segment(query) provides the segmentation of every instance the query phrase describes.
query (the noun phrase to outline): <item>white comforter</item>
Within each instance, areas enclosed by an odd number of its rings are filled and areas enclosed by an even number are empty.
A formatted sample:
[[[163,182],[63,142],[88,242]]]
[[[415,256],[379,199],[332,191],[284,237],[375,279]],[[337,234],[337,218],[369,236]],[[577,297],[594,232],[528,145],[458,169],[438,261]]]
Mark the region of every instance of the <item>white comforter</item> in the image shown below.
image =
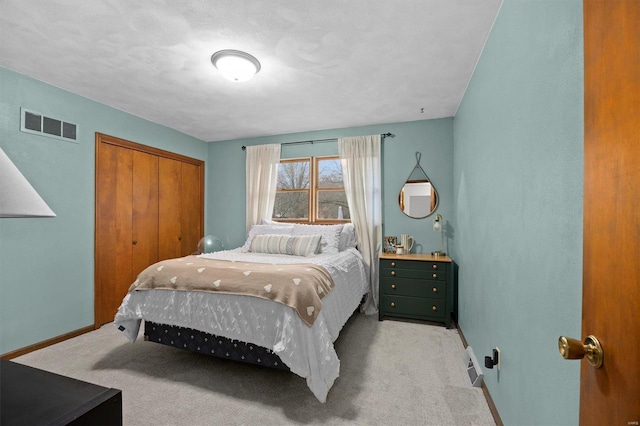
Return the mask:
[[[115,326],[124,328],[123,333],[132,343],[137,339],[141,320],[191,328],[213,334],[262,346],[273,350],[290,369],[294,373],[306,379],[309,388],[320,402],[325,402],[329,390],[338,376],[340,363],[333,345],[340,331],[367,291],[366,273],[359,252],[353,247],[337,254],[325,254],[314,257],[244,253],[238,249],[201,255],[210,258],[275,264],[312,263],[325,267],[333,277],[335,284],[333,291],[323,298],[323,307],[313,326],[309,328],[289,306],[256,297],[209,293],[162,290],[154,290],[129,293],[124,299],[115,317]]]

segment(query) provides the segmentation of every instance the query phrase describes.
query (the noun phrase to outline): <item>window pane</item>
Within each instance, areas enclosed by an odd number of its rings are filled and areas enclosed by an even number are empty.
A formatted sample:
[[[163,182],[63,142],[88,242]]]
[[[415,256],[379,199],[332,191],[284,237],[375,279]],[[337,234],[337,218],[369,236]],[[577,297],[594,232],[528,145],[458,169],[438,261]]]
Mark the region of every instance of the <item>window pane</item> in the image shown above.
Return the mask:
[[[339,159],[328,159],[326,160],[322,159],[318,161],[318,188],[344,188],[343,177],[341,167],[341,163]]]
[[[308,219],[309,215],[308,208],[308,191],[300,192],[295,191],[293,192],[280,192],[276,194],[273,216],[274,219]]]
[[[318,219],[350,219],[350,214],[347,202],[345,191],[318,191]]]
[[[309,174],[309,161],[297,161],[295,162],[284,162],[279,164],[277,190],[290,189],[308,189],[310,184]]]

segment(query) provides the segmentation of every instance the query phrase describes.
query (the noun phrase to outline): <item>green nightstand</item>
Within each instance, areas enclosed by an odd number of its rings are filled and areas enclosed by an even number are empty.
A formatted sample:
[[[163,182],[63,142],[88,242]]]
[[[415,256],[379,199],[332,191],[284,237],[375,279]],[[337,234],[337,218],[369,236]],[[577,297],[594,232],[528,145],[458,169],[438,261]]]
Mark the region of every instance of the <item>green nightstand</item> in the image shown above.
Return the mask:
[[[447,328],[451,328],[451,320],[454,313],[455,301],[453,263],[452,259],[446,256],[434,256],[430,254],[411,254],[401,255],[382,253],[380,257],[379,308],[379,320],[389,317],[407,318],[440,322],[444,322]]]

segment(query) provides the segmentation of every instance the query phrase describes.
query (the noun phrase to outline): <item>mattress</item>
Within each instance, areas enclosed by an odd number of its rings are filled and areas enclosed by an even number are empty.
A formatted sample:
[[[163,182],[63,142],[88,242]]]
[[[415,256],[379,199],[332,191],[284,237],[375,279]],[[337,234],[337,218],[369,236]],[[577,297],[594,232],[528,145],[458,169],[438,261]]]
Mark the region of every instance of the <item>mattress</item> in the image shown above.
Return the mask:
[[[227,338],[255,344],[272,350],[292,372],[306,379],[307,385],[319,401],[325,402],[328,392],[339,373],[340,362],[334,349],[333,344],[343,326],[357,307],[368,288],[365,270],[360,253],[354,247],[335,254],[323,254],[311,257],[246,253],[238,249],[200,255],[209,258],[274,264],[309,263],[320,265],[327,269],[335,282],[335,288],[322,299],[323,306],[312,327],[305,324],[289,306],[261,298],[228,294],[163,290],[152,290],[128,293],[117,311],[114,322],[128,340],[133,342],[137,339],[141,321],[146,320],[158,323],[191,328]]]

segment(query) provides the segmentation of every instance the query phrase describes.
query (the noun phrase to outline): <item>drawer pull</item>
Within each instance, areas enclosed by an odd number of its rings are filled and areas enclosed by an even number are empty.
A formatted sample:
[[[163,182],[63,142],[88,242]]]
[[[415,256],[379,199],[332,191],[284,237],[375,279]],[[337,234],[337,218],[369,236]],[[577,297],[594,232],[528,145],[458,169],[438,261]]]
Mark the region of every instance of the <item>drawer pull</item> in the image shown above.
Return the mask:
[[[391,262],[391,267],[395,267],[396,265],[396,263],[395,262]]]
[[[396,289],[396,285],[394,284],[392,284],[391,287],[391,289]]]
[[[435,311],[433,312],[437,311],[437,308],[434,304],[432,307],[432,311]]]
[[[433,287],[432,290],[433,293],[437,293],[438,291],[437,287]]]
[[[391,307],[395,307],[395,302],[391,302],[390,305]]]
[[[437,264],[433,264],[432,267],[433,270],[438,269],[438,265]]]
[[[435,273],[433,273],[432,276],[435,280],[437,278],[437,274]]]
[[[391,271],[391,275],[394,276],[396,275],[396,272],[395,271]]]

